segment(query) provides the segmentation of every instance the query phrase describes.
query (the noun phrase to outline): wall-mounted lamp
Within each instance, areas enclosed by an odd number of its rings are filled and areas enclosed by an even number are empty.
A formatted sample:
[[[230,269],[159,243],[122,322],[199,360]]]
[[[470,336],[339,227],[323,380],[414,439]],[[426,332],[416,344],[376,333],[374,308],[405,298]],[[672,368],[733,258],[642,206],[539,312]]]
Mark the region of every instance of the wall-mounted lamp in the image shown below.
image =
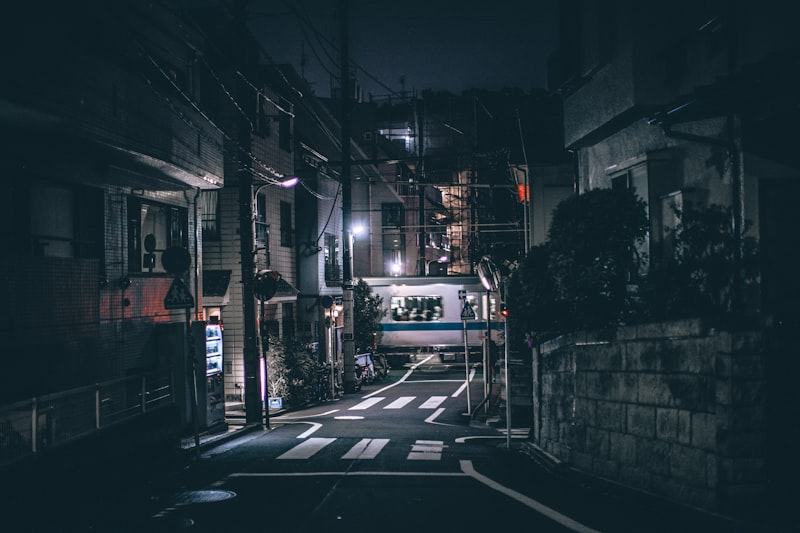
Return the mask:
[[[272,182],[263,183],[254,190],[253,196],[255,200],[263,188],[270,186],[276,185],[282,188],[287,189],[291,188],[297,185],[300,181],[299,177],[295,177],[287,178],[283,180],[276,183]]]
[[[294,177],[285,179],[279,183],[279,186],[283,188],[291,188],[295,186],[299,183],[299,177]]]

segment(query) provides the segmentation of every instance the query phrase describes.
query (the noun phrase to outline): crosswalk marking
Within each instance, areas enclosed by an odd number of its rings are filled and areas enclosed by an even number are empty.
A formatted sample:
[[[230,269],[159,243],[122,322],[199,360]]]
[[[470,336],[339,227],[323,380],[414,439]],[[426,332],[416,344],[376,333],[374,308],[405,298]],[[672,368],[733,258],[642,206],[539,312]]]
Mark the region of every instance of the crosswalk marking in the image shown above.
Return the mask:
[[[445,396],[432,396],[422,404],[419,408],[422,409],[435,409],[448,398]]]
[[[386,409],[399,409],[403,407],[412,401],[417,397],[414,396],[403,396],[398,398],[383,408]]]
[[[348,410],[366,410],[376,405],[386,399],[385,397],[370,397],[349,408]],[[416,396],[401,396],[391,402],[382,408],[386,409],[399,409],[404,407],[416,399]],[[435,409],[447,399],[447,396],[431,396],[418,407],[421,409]]]
[[[389,439],[373,439],[365,438],[351,448],[346,454],[342,456],[342,459],[374,459],[383,448],[389,441]]]
[[[364,410],[369,408],[385,399],[384,397],[373,397],[367,399],[352,407],[348,410]]]
[[[409,460],[440,460],[442,456],[442,451],[445,446],[443,441],[418,440],[412,445],[412,449],[406,458]]]
[[[391,439],[381,438],[362,438],[347,451],[340,459],[344,460],[375,459],[389,443]],[[305,460],[310,458],[326,447],[338,440],[337,438],[309,438],[278,456],[277,459],[288,460]],[[411,445],[411,449],[406,460],[441,460],[443,451],[447,447],[442,440],[418,440]]]
[[[279,459],[308,459],[322,449],[336,440],[336,438],[309,438],[276,458]]]

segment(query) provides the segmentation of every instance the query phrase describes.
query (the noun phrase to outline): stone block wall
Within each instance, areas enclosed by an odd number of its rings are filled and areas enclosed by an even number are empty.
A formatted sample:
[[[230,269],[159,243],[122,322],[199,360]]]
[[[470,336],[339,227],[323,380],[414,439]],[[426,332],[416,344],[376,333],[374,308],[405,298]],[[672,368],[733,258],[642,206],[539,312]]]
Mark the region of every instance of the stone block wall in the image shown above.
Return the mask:
[[[534,398],[534,441],[539,447],[574,468],[590,474],[691,505],[714,510],[729,510],[763,495],[765,489],[764,372],[762,333],[757,331],[734,332],[713,330],[698,319],[629,326],[610,331],[569,334],[543,344],[535,358],[534,375],[540,375]]]

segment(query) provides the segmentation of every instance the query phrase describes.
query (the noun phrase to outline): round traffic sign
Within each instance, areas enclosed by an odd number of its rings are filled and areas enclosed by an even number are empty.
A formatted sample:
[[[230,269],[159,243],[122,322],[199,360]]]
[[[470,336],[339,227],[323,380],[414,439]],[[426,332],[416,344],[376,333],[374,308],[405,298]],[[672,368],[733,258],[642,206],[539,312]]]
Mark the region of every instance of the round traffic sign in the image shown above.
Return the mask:
[[[280,272],[269,270],[260,270],[256,275],[254,279],[253,288],[254,295],[261,301],[266,301],[273,297],[277,291],[278,281],[281,277]]]
[[[163,267],[168,273],[175,274],[179,274],[187,271],[191,262],[190,254],[186,248],[179,246],[171,246],[162,252],[161,260]]]

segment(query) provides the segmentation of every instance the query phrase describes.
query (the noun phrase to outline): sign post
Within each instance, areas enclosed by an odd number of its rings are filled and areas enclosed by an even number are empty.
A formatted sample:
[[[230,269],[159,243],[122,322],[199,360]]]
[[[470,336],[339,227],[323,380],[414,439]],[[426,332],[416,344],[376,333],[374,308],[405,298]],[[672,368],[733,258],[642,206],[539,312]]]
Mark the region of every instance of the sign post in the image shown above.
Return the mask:
[[[459,299],[464,299],[464,305],[461,313],[461,317],[463,324],[464,343],[465,353],[465,383],[467,403],[467,414],[471,416],[471,402],[469,382],[469,350],[468,339],[467,320],[474,320],[476,317],[475,313],[472,307],[466,299],[466,291],[459,291]]]
[[[180,276],[188,270],[191,263],[191,256],[186,248],[179,246],[170,246],[163,252],[161,257],[162,265],[167,272],[175,276],[164,299],[164,309],[185,309],[185,338],[184,347],[185,355],[191,362],[191,374],[192,386],[191,390],[192,414],[194,432],[195,454],[199,454],[200,445],[199,432],[199,412],[197,383],[198,379],[198,373],[194,349],[194,343],[191,328],[191,310],[195,305],[195,301],[190,289],[183,281]]]
[[[260,329],[262,356],[263,365],[262,372],[262,377],[264,381],[263,393],[264,425],[266,429],[271,429],[269,412],[270,408],[269,383],[268,376],[268,348],[269,336],[266,321],[265,306],[265,302],[274,296],[277,291],[278,283],[282,276],[279,272],[271,270],[259,270],[253,280],[253,286],[254,294],[260,303],[259,327]]]

